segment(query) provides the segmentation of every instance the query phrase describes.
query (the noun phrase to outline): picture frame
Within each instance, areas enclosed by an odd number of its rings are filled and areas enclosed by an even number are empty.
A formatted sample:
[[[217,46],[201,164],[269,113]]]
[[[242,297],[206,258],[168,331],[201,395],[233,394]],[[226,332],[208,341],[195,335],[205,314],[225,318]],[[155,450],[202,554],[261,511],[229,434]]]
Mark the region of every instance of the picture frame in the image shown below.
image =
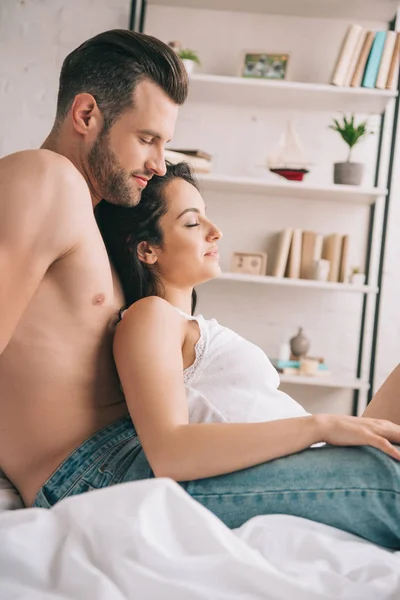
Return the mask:
[[[273,80],[282,80],[286,79],[289,59],[289,54],[283,53],[273,53],[258,51],[245,51],[243,54],[240,69],[240,76],[246,78],[251,78]]]
[[[231,265],[231,272],[249,275],[266,275],[267,267],[267,254],[262,252],[234,252],[232,256]]]

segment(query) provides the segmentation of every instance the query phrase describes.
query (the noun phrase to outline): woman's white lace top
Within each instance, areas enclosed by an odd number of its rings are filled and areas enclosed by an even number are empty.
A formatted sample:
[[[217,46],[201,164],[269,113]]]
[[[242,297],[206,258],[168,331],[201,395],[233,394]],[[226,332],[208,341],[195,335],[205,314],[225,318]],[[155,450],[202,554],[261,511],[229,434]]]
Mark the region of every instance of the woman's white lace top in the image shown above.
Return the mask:
[[[183,372],[189,411],[189,421],[193,423],[208,422],[257,422],[309,415],[304,408],[288,395],[278,389],[280,382],[278,373],[266,355],[260,348],[229,329],[219,324],[215,319],[207,320],[200,315],[192,317],[177,309],[180,314],[188,319],[197,321],[201,335],[195,347],[195,362]]]

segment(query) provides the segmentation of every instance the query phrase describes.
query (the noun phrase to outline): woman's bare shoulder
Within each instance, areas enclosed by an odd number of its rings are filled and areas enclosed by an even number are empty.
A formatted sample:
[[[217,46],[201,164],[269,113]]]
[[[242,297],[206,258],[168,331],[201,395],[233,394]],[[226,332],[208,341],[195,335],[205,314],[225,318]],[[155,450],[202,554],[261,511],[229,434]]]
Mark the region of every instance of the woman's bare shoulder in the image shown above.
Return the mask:
[[[124,337],[134,332],[148,335],[160,333],[182,333],[185,320],[175,309],[171,304],[162,298],[155,296],[151,296],[142,299],[136,302],[123,312],[122,319],[117,328],[118,337]]]

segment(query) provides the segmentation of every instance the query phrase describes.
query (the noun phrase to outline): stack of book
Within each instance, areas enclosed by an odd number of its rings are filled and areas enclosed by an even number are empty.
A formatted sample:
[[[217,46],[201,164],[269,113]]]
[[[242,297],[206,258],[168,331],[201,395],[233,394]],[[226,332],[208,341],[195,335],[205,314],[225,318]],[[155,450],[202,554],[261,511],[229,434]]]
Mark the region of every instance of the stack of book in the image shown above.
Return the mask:
[[[348,28],[340,50],[337,59],[331,81],[332,85],[386,89],[396,90],[399,68],[400,44],[400,32],[390,31],[369,31],[358,25],[352,23]]]
[[[212,156],[208,153],[202,150],[196,149],[168,149],[165,150],[165,159],[169,162],[175,164],[179,162],[187,162],[196,173],[208,173],[211,171],[212,163]]]
[[[271,363],[280,374],[285,375],[296,375],[301,376],[301,360],[291,360],[271,359]],[[322,361],[320,361],[316,372],[314,376],[327,376],[331,374],[329,370],[327,365]]]
[[[349,267],[348,263],[349,249],[349,236],[336,233],[326,236],[313,231],[305,231],[295,228],[286,228],[278,233],[278,245],[272,275],[276,277],[284,277],[306,279],[314,279],[316,261],[323,259],[329,260],[329,268],[328,281],[346,283],[349,279]]]

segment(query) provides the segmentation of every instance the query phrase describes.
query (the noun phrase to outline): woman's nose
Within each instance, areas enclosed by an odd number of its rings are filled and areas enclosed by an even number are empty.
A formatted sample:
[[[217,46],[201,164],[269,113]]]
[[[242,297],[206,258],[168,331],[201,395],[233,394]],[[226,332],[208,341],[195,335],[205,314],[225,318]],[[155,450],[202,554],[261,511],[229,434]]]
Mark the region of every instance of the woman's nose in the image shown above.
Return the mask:
[[[212,224],[208,237],[213,241],[221,239],[223,236],[222,232],[217,226],[213,225]]]

